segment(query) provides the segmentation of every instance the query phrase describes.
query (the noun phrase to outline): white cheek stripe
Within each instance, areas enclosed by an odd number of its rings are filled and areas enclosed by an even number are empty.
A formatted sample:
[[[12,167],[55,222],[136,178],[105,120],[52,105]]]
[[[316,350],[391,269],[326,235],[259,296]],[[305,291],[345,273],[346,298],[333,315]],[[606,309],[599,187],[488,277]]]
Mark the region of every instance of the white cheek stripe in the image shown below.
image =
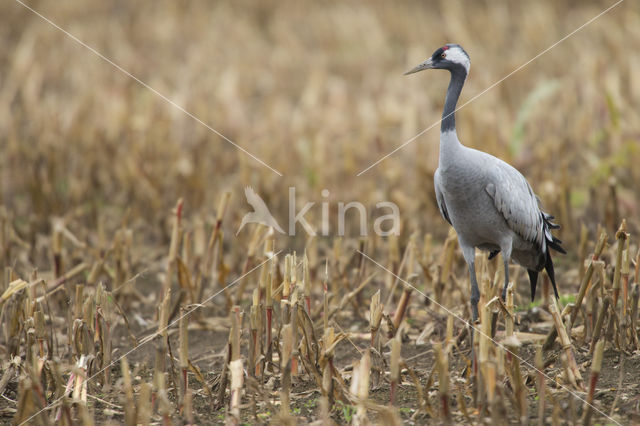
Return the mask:
[[[470,64],[469,58],[457,47],[451,47],[446,52],[446,57],[449,61],[463,65],[465,68],[467,73],[469,72]]]

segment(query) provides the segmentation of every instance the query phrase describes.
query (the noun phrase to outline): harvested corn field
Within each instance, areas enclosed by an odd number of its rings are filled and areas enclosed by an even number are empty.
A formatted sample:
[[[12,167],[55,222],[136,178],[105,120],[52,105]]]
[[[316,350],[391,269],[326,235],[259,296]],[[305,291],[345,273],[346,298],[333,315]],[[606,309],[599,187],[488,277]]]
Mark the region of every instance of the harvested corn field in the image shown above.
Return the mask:
[[[0,4],[0,283],[0,418],[4,424],[405,424],[446,423],[632,424],[640,422],[640,345],[638,329],[640,246],[640,85],[636,70],[640,67],[640,7],[634,2],[351,2],[65,2],[12,0]],[[438,130],[449,75],[439,70],[406,77],[402,75],[448,42],[462,44],[472,63],[456,112],[458,137],[464,144],[503,159],[525,175],[546,211],[554,214],[567,255],[552,254],[560,298],[556,300],[548,275],[541,272],[533,302],[525,269],[511,262],[505,301],[500,298],[505,277],[501,256],[477,250],[474,265],[480,290],[479,320],[473,323],[469,273],[455,232],[441,216],[433,187],[439,157]]]

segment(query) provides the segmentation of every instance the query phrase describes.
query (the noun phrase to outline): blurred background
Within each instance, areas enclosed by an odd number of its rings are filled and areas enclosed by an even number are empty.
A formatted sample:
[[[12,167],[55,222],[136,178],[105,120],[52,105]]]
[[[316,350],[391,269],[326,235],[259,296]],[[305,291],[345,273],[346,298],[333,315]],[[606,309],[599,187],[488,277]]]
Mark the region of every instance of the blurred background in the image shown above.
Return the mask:
[[[185,199],[185,214],[211,224],[224,191],[232,193],[224,224],[226,243],[250,239],[250,231],[234,236],[243,215],[249,211],[242,189],[250,184],[286,226],[290,186],[295,186],[298,205],[317,202],[306,216],[309,223],[318,223],[320,201],[330,202],[333,219],[338,202],[360,201],[373,210],[377,202],[389,200],[400,206],[402,239],[416,231],[444,238],[449,228],[438,213],[433,190],[433,175],[438,160],[439,125],[362,175],[356,174],[440,119],[449,75],[439,70],[405,77],[401,75],[446,42],[460,43],[470,55],[472,66],[460,103],[464,103],[611,5],[613,1],[548,1],[542,2],[474,1],[409,2],[361,1],[337,2],[263,1],[259,2],[155,1],[74,2],[28,1],[28,5],[277,170],[282,177],[245,154],[18,3],[5,0],[0,7],[0,203],[20,239],[33,242],[50,232],[52,218],[62,218],[74,234],[97,245],[127,220],[139,244],[169,240],[171,210],[180,196]],[[630,231],[637,234],[640,185],[640,122],[637,115],[640,98],[640,3],[627,0],[462,109],[457,115],[458,133],[463,143],[498,156],[519,169],[563,228],[559,235],[570,251],[576,246],[582,223],[594,234],[599,224],[614,232],[622,217],[631,218]],[[33,266],[38,258],[23,257],[15,262]],[[305,243],[280,237],[287,248]]]

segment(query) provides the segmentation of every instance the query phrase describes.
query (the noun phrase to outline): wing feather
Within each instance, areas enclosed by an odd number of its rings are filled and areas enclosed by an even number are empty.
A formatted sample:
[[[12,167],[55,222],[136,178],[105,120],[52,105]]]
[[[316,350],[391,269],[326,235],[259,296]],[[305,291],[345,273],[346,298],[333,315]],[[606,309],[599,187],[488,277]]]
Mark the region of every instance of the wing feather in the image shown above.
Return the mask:
[[[508,164],[499,160],[492,171],[492,181],[486,185],[485,191],[492,197],[496,208],[502,215],[511,229],[525,240],[536,243],[541,247],[545,247],[545,230],[542,214],[539,207],[538,200],[530,186],[522,174]]]
[[[434,184],[436,196],[438,207],[442,216],[448,223],[452,225],[451,221],[448,214],[446,205],[443,194],[441,188],[441,180],[439,172],[439,169],[437,169],[434,175]]]

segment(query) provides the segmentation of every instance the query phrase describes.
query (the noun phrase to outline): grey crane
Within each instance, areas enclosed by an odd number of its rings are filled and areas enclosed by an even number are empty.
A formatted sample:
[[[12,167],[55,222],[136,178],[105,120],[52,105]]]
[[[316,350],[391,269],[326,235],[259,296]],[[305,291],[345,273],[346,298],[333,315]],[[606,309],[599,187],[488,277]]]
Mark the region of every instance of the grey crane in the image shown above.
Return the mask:
[[[552,284],[557,299],[558,295],[550,249],[565,253],[560,241],[552,235],[551,230],[560,227],[550,221],[554,218],[540,210],[538,199],[522,174],[507,163],[489,154],[465,146],[458,140],[455,123],[455,111],[457,102],[470,68],[469,56],[461,46],[456,44],[447,44],[434,52],[432,56],[409,71],[405,75],[428,69],[444,69],[450,71],[451,77],[446,96],[441,125],[439,163],[434,176],[434,181],[437,203],[441,214],[456,230],[460,246],[470,274],[472,315],[474,323],[478,317],[478,303],[480,295],[475,272],[475,248],[490,251],[489,259],[502,252],[505,280],[501,297],[505,299],[509,278],[508,266],[510,258],[528,270],[532,301],[535,296],[538,273],[545,268]]]

